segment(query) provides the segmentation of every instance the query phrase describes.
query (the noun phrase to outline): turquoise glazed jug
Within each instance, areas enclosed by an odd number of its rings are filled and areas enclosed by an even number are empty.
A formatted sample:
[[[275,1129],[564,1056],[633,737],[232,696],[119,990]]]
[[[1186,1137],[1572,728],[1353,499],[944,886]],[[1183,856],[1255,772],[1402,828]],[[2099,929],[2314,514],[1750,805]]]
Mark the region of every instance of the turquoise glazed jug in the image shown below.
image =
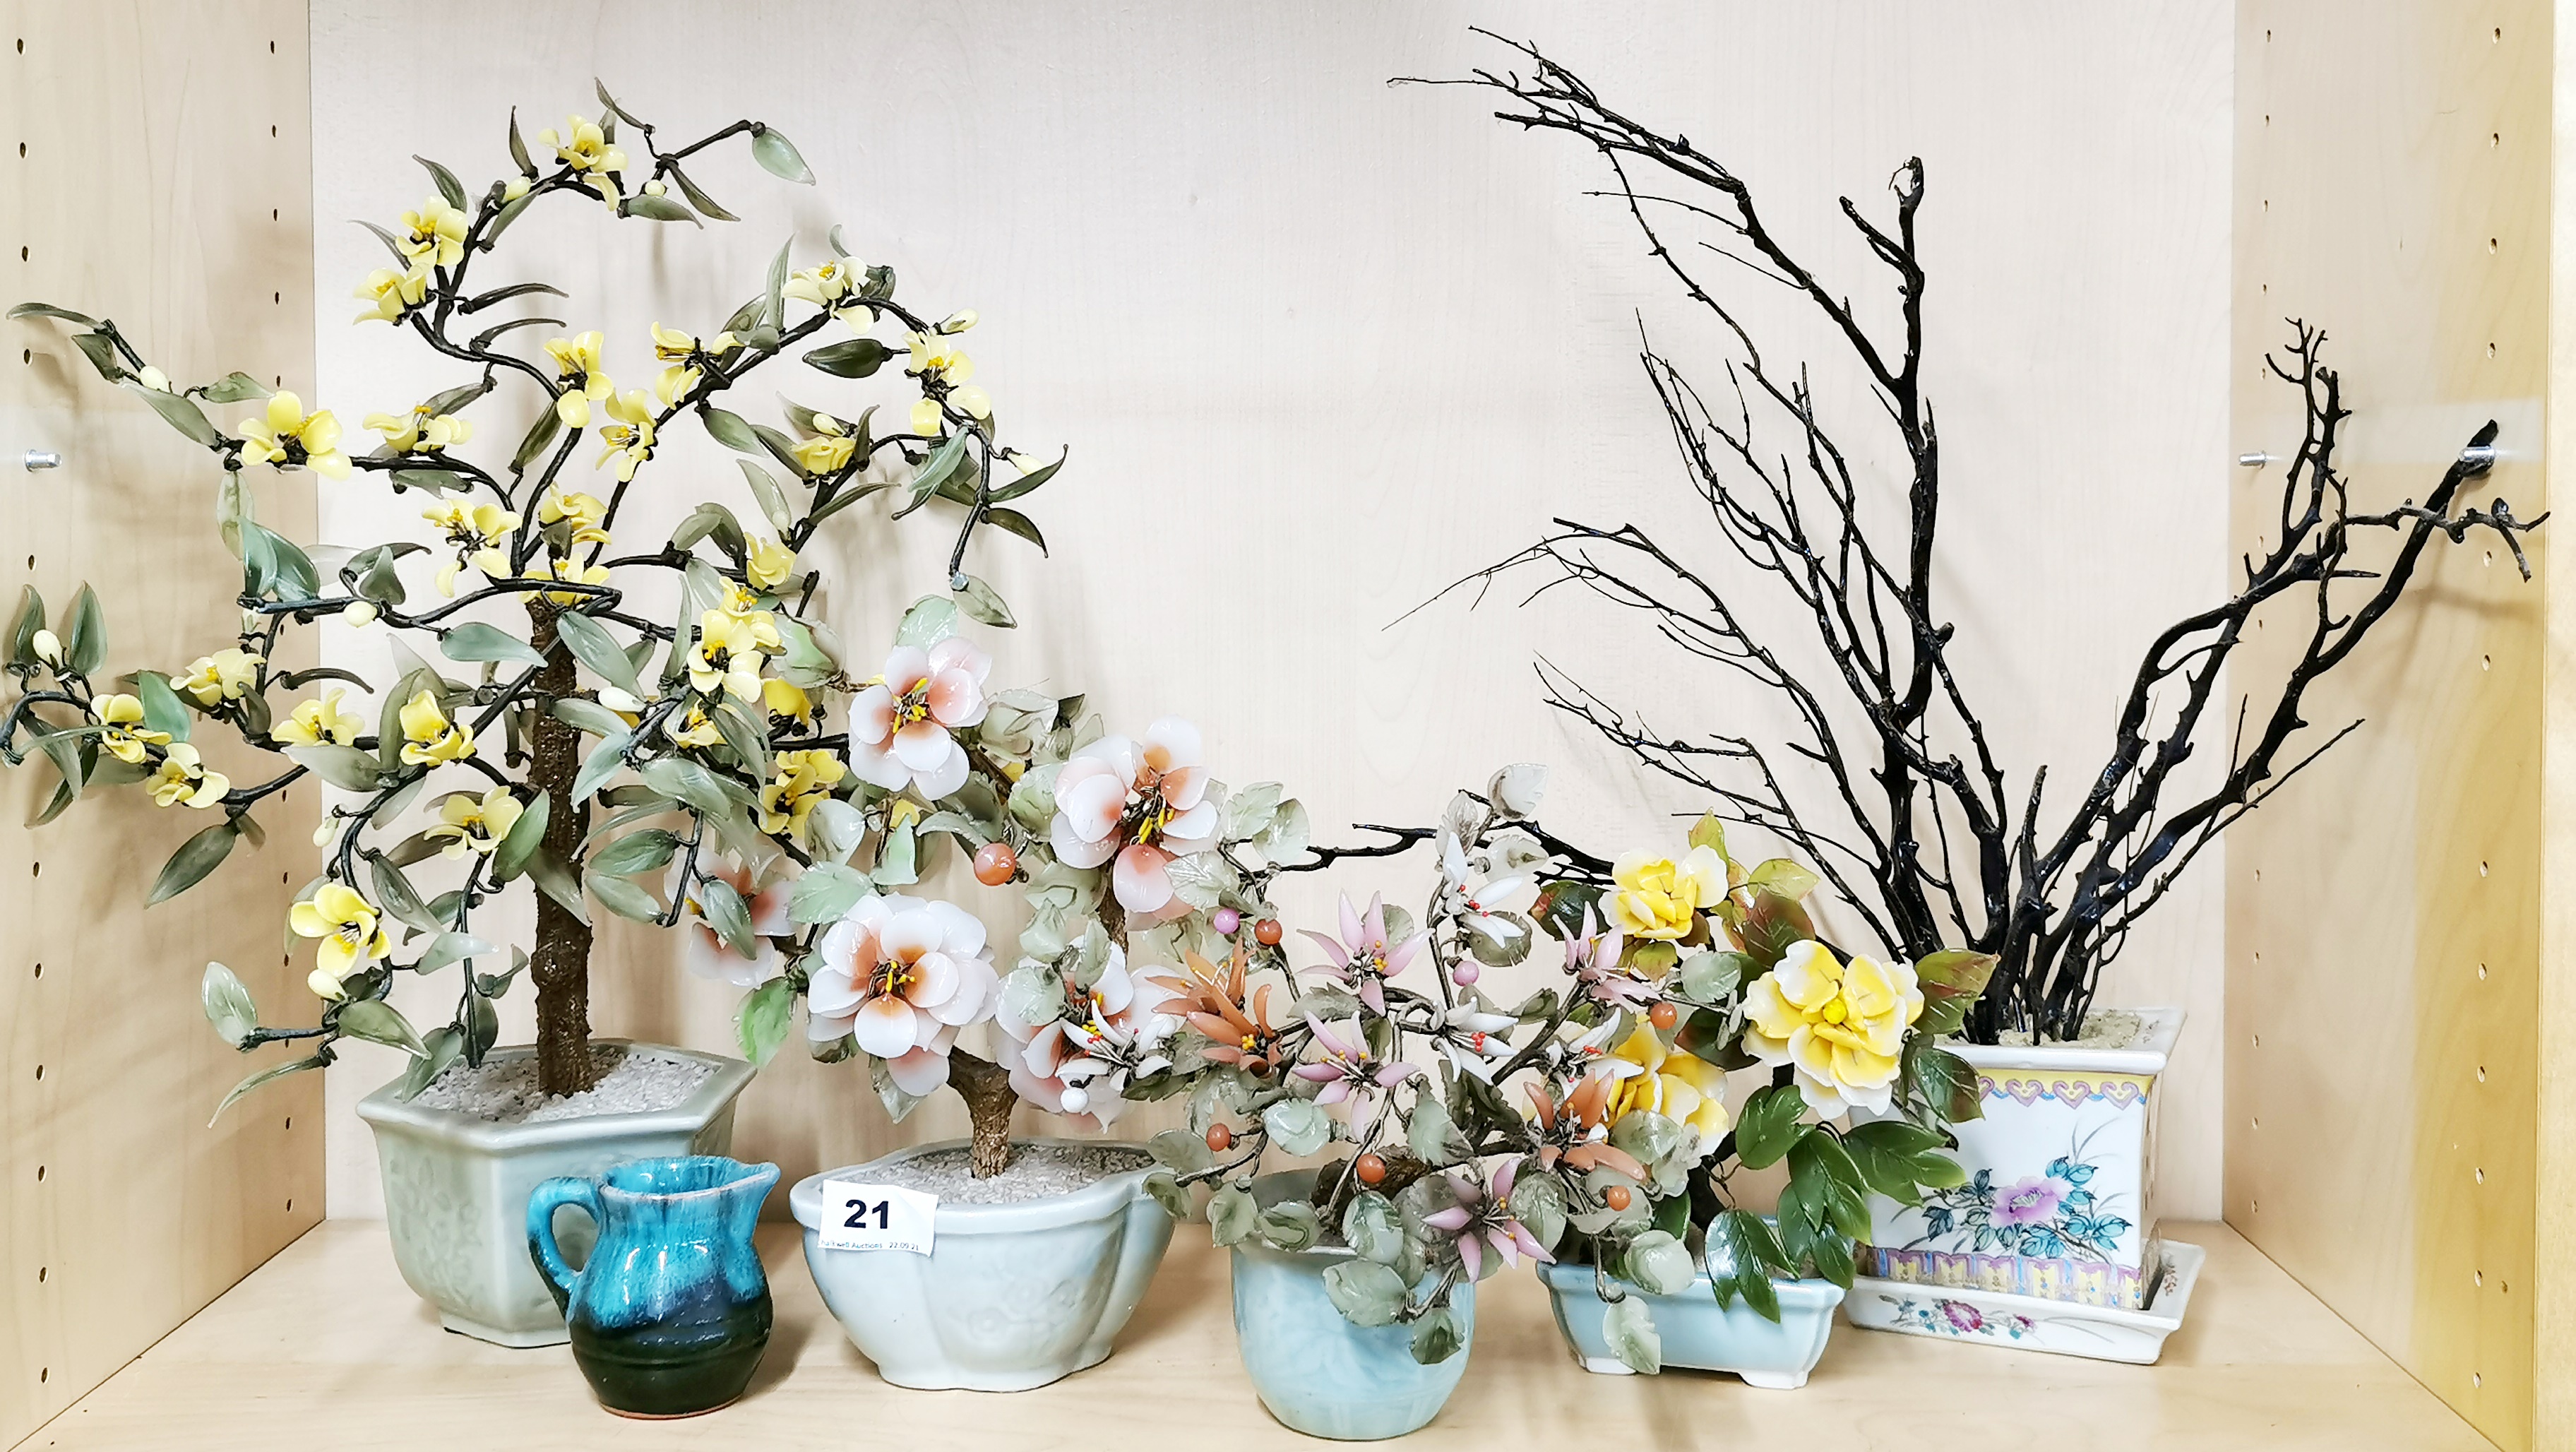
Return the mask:
[[[574,1356],[603,1406],[615,1414],[644,1418],[684,1417],[714,1410],[742,1395],[772,1332],[772,1301],[753,1240],[759,1209],[780,1173],[774,1164],[746,1165],[720,1155],[641,1159],[617,1166],[596,1179],[557,1177],[540,1183],[530,1198],[527,1219],[530,1254],[564,1312]],[[598,1223],[598,1239],[582,1270],[568,1267],[553,1234],[554,1213],[565,1205],[581,1207]]]

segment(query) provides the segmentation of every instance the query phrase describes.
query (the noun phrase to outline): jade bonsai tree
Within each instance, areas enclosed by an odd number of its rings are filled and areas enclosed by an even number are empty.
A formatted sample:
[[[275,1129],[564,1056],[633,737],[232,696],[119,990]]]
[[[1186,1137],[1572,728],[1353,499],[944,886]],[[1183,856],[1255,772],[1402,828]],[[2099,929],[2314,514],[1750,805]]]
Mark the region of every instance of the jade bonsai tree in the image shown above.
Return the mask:
[[[115,323],[42,303],[13,310],[68,322],[83,356],[214,458],[221,535],[242,564],[239,635],[178,670],[136,669],[110,681],[103,609],[87,585],[58,621],[30,588],[11,625],[6,668],[18,691],[0,725],[0,753],[15,765],[40,752],[61,777],[43,821],[97,788],[142,784],[156,804],[214,818],[177,847],[150,892],[157,904],[210,877],[276,794],[311,777],[340,792],[317,833],[323,870],[298,893],[288,926],[314,946],[315,1015],[265,1017],[234,973],[209,964],[202,997],[216,1029],[242,1050],[293,1040],[311,1052],[248,1076],[224,1103],[268,1079],[329,1064],[345,1037],[408,1050],[413,1094],[455,1061],[480,1064],[499,1031],[494,1003],[524,971],[535,987],[539,1089],[564,1096],[593,1085],[588,995],[595,910],[696,933],[698,961],[748,989],[738,1020],[743,1052],[764,1062],[786,1037],[802,996],[818,1058],[864,1057],[896,1113],[952,1081],[974,1112],[977,1174],[997,1173],[1007,1157],[1012,1074],[953,1046],[1002,1002],[980,924],[954,906],[905,896],[952,839],[990,885],[1024,878],[1042,903],[1032,942],[1045,948],[1074,914],[1123,941],[1128,913],[1183,930],[1208,876],[1186,853],[1301,849],[1304,814],[1273,787],[1232,801],[1197,768],[1195,734],[1161,725],[1138,748],[1079,720],[1081,698],[986,688],[989,660],[957,630],[1015,626],[1005,601],[966,562],[993,528],[1044,549],[1040,526],[1017,507],[1060,468],[1003,446],[994,408],[960,342],[975,312],[922,313],[898,299],[893,268],[859,262],[839,240],[800,268],[792,241],[730,316],[650,331],[651,387],[620,387],[606,338],[515,307],[569,295],[538,279],[485,285],[476,269],[533,206],[591,204],[642,227],[734,220],[689,173],[735,137],[777,178],[811,183],[797,149],[773,127],[746,119],[674,146],[600,88],[601,114],[525,140],[512,117],[509,172],[478,192],[424,159],[435,192],[380,236],[391,259],[362,282],[360,323],[385,322],[455,369],[455,385],[363,418],[380,442],[360,452],[334,414],[237,372],[208,384],[173,381]],[[947,590],[910,608],[888,653],[854,666],[816,608],[824,584],[805,552],[832,517],[873,500],[896,516],[948,514]],[[259,522],[243,475],[252,469],[309,470],[330,488],[381,487],[423,503],[418,536],[335,550],[293,541]],[[694,426],[737,454],[750,520],[721,498],[701,504],[667,539],[620,542],[631,497],[677,431]],[[792,355],[809,384],[887,377],[893,403],[823,411],[784,401],[780,428],[726,408],[756,372]],[[382,670],[279,668],[286,634],[335,616],[382,646]],[[455,973],[454,1017],[423,1033],[385,1000],[398,975]],[[234,734],[274,764],[241,782],[211,768],[196,743],[211,728]],[[523,889],[535,897],[534,941],[508,947],[483,935],[495,901]]]
[[[2305,434],[2278,472],[2277,517],[2228,598],[2194,611],[2154,634],[2124,693],[2108,752],[2084,768],[2071,802],[2047,798],[2048,768],[2011,769],[1991,741],[1973,683],[1953,665],[1953,626],[1935,595],[1943,478],[1934,411],[1924,386],[1926,276],[1916,230],[1928,183],[1919,157],[1894,172],[1892,216],[1839,205],[1892,287],[1896,328],[1886,331],[1774,230],[1742,175],[1691,141],[1627,116],[1531,44],[1505,41],[1529,70],[1479,70],[1457,82],[1501,96],[1500,120],[1572,137],[1598,152],[1649,253],[1730,341],[1724,390],[1711,396],[1652,345],[1639,358],[1677,447],[1691,497],[1724,544],[1706,561],[1645,526],[1559,518],[1540,540],[1469,581],[1524,569],[1642,613],[1686,652],[1778,698],[1794,725],[1786,743],[1769,744],[1733,730],[1665,731],[1566,673],[1541,666],[1549,701],[1643,762],[1800,851],[1886,951],[1916,956],[1963,944],[2000,961],[1964,1032],[1986,1044],[2009,1030],[2057,1040],[2080,1036],[2103,972],[2200,850],[2362,723],[2312,724],[2307,691],[2352,658],[2403,595],[2428,553],[2477,533],[2495,539],[2529,578],[2521,537],[2543,521],[2521,521],[2501,496],[2476,506],[2467,490],[2492,464],[2496,424],[2482,426],[2418,501],[2358,510],[2337,456],[2347,411],[2320,331],[2300,323],[2271,371],[2300,394]],[[1768,356],[1710,273],[1711,257],[1745,268],[1808,305],[1868,384],[1900,470],[1881,499],[1845,426],[1821,411],[1805,370]],[[2289,660],[2229,707],[2220,688],[2257,611],[2276,601],[2299,636]],[[1783,749],[1814,776],[1813,790],[1781,775]],[[2216,772],[2194,778],[2185,764],[2223,753]],[[1795,624],[1775,636],[1756,598]]]
[[[1320,958],[1299,973],[1276,932],[1240,935],[1221,964],[1200,955],[1142,980],[1185,1025],[1119,1088],[1131,1098],[1187,1097],[1190,1126],[1156,1135],[1150,1188],[1175,1215],[1188,1210],[1187,1186],[1212,1186],[1205,1213],[1219,1245],[1255,1238],[1285,1250],[1334,1243],[1354,1253],[1324,1273],[1331,1301],[1358,1325],[1409,1324],[1416,1358],[1443,1361],[1464,1343],[1452,1292],[1521,1260],[1568,1259],[1593,1266],[1612,1347],[1634,1369],[1656,1371],[1661,1353],[1650,1311],[1625,1288],[1677,1295],[1708,1265],[1717,1297],[1779,1319],[1773,1276],[1822,1275],[1849,1287],[1873,1189],[1908,1204],[1965,1178],[1946,1154],[1950,1122],[1976,1115],[1973,1072],[1933,1041],[1956,1030],[1994,965],[1988,955],[1952,950],[1911,962],[1846,952],[1823,940],[1804,903],[1819,877],[1787,857],[1748,866],[1730,855],[1719,821],[1704,817],[1679,853],[1595,857],[1539,825],[1544,770],[1524,764],[1497,774],[1482,792],[1459,792],[1436,827],[1376,828],[1391,840],[1373,849],[1320,850],[1275,869],[1247,865],[1245,906],[1256,909],[1276,874],[1429,844],[1438,869],[1418,920],[1398,905],[1342,899],[1337,933],[1306,932]],[[1508,1006],[1485,996],[1483,974],[1528,960],[1545,937],[1561,952],[1562,981]],[[1263,1204],[1251,1183],[1270,1151],[1305,1156],[1335,1150],[1308,1196]],[[1737,1203],[1732,1174],[1785,1161],[1789,1176],[1774,1222]],[[1766,1066],[1771,1080],[1729,1108],[1726,1073]],[[1034,1001],[1055,995],[1050,979],[1018,988]]]

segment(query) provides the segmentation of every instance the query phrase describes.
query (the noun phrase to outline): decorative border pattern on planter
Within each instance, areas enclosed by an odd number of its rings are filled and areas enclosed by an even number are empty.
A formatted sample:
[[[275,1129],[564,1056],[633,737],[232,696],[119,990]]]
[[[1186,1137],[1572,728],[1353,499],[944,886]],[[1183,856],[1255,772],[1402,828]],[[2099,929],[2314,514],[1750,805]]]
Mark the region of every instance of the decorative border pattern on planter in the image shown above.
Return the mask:
[[[2143,1310],[2080,1306],[2060,1301],[1972,1289],[1935,1291],[1918,1284],[1861,1276],[1843,1303],[1847,1319],[1856,1327],[2103,1360],[2150,1364],[2159,1359],[2165,1338],[2181,1325],[2205,1254],[2200,1247],[2180,1242],[2162,1242],[2161,1274],[2151,1280],[2152,1304]]]

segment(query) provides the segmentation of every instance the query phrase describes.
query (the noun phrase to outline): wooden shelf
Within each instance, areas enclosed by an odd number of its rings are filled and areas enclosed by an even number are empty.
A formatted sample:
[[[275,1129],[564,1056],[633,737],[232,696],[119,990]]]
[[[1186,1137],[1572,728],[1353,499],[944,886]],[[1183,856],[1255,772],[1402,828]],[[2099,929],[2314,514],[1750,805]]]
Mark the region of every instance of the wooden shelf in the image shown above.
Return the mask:
[[[1138,1437],[1150,1448],[1321,1445],[1281,1428],[1259,1408],[1235,1356],[1225,1257],[1185,1226],[1115,1356],[1104,1365],[1039,1391],[1008,1395],[906,1392],[883,1384],[820,1307],[791,1224],[763,1228],[779,1323],[765,1363],[746,1400],[710,1417],[670,1424],[616,1422],[594,1405],[565,1348],[513,1352],[444,1333],[397,1276],[376,1221],[325,1221],[22,1444],[24,1448],[274,1449],[282,1446],[487,1448],[711,1446],[1091,1448]],[[1522,1446],[1907,1447],[1911,1452],[2018,1447],[2253,1449],[2487,1448],[2484,1439],[2237,1235],[2220,1224],[2169,1226],[2168,1232],[2209,1250],[2190,1315],[2157,1367],[2115,1365],[1838,1328],[1810,1386],[1796,1393],[1750,1389],[1728,1376],[1675,1372],[1656,1379],[1591,1376],[1569,1361],[1536,1280],[1523,1271],[1485,1282],[1471,1365],[1446,1411],[1407,1445],[1488,1452]]]

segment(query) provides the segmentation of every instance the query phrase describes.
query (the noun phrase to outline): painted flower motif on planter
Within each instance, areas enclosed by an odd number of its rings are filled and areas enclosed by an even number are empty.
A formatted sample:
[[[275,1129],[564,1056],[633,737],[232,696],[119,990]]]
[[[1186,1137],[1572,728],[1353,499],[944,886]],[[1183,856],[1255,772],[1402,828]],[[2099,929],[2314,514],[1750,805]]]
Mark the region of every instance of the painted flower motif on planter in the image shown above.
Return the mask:
[[[1340,938],[1309,929],[1300,931],[1325,951],[1328,961],[1309,970],[1349,989],[1376,1014],[1386,1012],[1383,984],[1408,966],[1428,943],[1428,933],[1418,933],[1399,944],[1390,944],[1382,898],[1374,895],[1365,913],[1357,910],[1346,893],[1340,899]]]
[[[947,1083],[950,1053],[960,1028],[991,1016],[999,996],[999,981],[987,951],[986,932],[981,921],[950,903],[871,893],[859,899],[823,937],[808,994],[809,1038],[825,1043],[850,1034],[862,1050],[886,1062],[896,1084],[908,1094],[928,1095]]]
[[[2036,1330],[2032,1318],[2017,1314],[1989,1316],[1974,1306],[1958,1300],[1938,1299],[1928,1302],[1884,1295],[1880,1298],[1893,1307],[1898,1318],[1922,1330],[1943,1336],[2021,1340]]]
[[[1486,1249],[1499,1258],[1501,1268],[1515,1268],[1523,1255],[1537,1262],[1553,1262],[1554,1256],[1510,1213],[1509,1202],[1520,1162],[1516,1159],[1504,1163],[1493,1175],[1490,1192],[1473,1178],[1453,1171],[1445,1176],[1455,1204],[1424,1217],[1424,1224],[1451,1234],[1470,1281],[1483,1279]]]
[[[2117,1214],[2089,1188],[2100,1166],[2085,1159],[2080,1143],[2067,1155],[2051,1160],[2044,1173],[2001,1186],[1991,1168],[1979,1168],[1966,1183],[1931,1193],[1922,1208],[1926,1232],[1906,1247],[2008,1254],[2034,1258],[2109,1261],[2134,1222]]]
[[[899,645],[888,655],[882,673],[854,697],[849,706],[851,765],[860,779],[894,792],[913,787],[927,800],[937,801],[963,787],[971,768],[966,750],[955,734],[982,723],[988,708],[982,685],[992,669],[989,657],[961,637],[951,636],[927,649]]]
[[[1215,848],[1221,822],[1216,806],[1205,799],[1210,780],[1201,762],[1200,732],[1187,721],[1167,716],[1150,725],[1141,741],[1110,735],[1081,748],[1064,764],[1057,779],[1050,841],[1059,860],[1074,868],[1094,868],[1113,861],[1112,887],[1119,905],[1132,917],[1149,923],[1183,916],[1189,909],[1174,893],[1167,870],[1174,858]]]
[[[1890,1104],[1907,1028],[1922,1014],[1925,1000],[1911,965],[1856,955],[1846,963],[1813,939],[1792,944],[1775,967],[1752,984],[1746,995],[1747,1029],[1743,1045],[1764,1064],[1792,1064],[1803,1100],[1822,1118],[1834,1118],[1855,1107],[1884,1112]]]
[[[1006,1010],[995,1021],[1014,1042],[1002,1055],[1018,1096],[1053,1114],[1088,1115],[1105,1127],[1125,1106],[1116,1096],[1098,1095],[1063,1076],[1069,1068],[1079,1077],[1087,1077],[1087,1066],[1080,1065],[1096,1042],[1134,1044],[1140,1041],[1157,1043],[1177,1025],[1177,1019],[1158,1026],[1154,1021],[1183,1006],[1164,979],[1128,970],[1124,950],[1112,943],[1100,971],[1087,991],[1066,984],[1067,997],[1055,1016],[1035,1025]]]

